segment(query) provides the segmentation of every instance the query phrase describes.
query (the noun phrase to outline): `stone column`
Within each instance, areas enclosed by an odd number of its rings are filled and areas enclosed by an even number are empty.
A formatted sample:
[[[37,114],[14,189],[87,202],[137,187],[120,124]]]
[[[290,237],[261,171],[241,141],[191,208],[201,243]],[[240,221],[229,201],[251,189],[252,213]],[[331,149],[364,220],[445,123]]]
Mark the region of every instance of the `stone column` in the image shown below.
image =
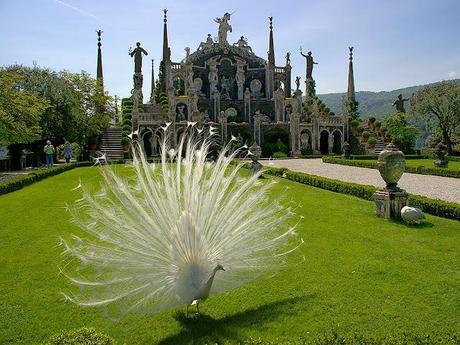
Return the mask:
[[[251,123],[251,117],[250,119],[251,109],[251,93],[248,87],[245,91],[244,94],[244,118],[249,122],[247,123]]]
[[[254,142],[258,145],[260,146],[261,142],[261,131],[260,127],[261,123],[261,116],[260,112],[256,112],[254,116]]]
[[[219,122],[221,126],[221,138],[223,147],[226,143],[227,137],[227,119],[225,114],[222,110],[219,114]]]
[[[300,114],[297,112],[292,112],[290,118],[290,131],[291,151],[291,155],[294,156],[298,156],[301,154],[299,145],[300,137],[299,139],[300,133]]]
[[[274,91],[274,66],[270,64],[269,63],[266,67],[265,84],[265,94],[267,100],[272,99]]]
[[[275,113],[275,121],[284,121],[285,96],[283,90],[279,88],[275,91],[273,99],[274,99]]]
[[[331,132],[328,137],[328,153],[332,153],[333,151],[334,136]]]
[[[217,90],[216,89],[213,93],[213,112],[214,120],[216,123],[219,119],[220,110],[220,92]]]
[[[292,68],[290,64],[287,64],[285,68],[285,97],[290,98],[291,96],[291,70]]]

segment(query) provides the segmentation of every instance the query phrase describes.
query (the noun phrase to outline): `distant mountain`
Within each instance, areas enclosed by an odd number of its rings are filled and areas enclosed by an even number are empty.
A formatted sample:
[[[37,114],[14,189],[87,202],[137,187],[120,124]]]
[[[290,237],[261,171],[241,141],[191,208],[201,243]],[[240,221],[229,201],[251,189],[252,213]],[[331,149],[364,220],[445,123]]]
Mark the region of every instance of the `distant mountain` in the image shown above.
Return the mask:
[[[435,84],[435,83],[408,87],[391,91],[372,92],[368,91],[364,91],[356,92],[356,99],[359,103],[359,111],[362,117],[374,116],[378,118],[390,114],[394,113],[393,103],[399,94],[402,94],[404,98],[409,98],[414,93],[425,86]],[[318,96],[331,110],[337,114],[340,114],[342,109],[342,99],[347,93],[330,93],[328,94],[318,94]],[[410,111],[410,106],[409,102],[405,102],[406,111]],[[460,84],[460,79],[455,79],[454,82]]]

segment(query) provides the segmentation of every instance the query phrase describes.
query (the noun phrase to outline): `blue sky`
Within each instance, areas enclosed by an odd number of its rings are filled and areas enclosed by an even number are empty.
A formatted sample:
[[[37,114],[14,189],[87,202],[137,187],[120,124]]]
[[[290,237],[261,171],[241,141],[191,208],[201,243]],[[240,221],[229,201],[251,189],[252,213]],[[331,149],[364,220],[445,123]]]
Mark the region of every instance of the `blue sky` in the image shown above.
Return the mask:
[[[185,55],[184,47],[190,46],[193,52],[208,33],[217,36],[217,26],[212,19],[226,12],[235,12],[230,21],[234,31],[228,35],[231,44],[244,34],[256,54],[265,58],[268,47],[268,16],[273,16],[277,65],[284,65],[284,58],[287,51],[292,53],[293,76],[305,74],[305,62],[298,52],[300,46],[312,52],[319,65],[315,65],[314,75],[318,93],[346,91],[348,46],[354,46],[356,90],[380,91],[460,77],[460,0],[368,0],[282,1],[266,0],[262,2],[234,0],[230,1],[136,0],[125,1],[91,0],[0,0],[0,65],[18,64],[31,65],[35,61],[41,66],[58,70],[65,69],[76,72],[85,70],[95,75],[97,46],[95,29],[103,29],[103,58],[106,89],[113,95],[128,96],[132,86],[133,63],[128,54],[129,47],[140,41],[149,54],[144,63],[144,94],[149,94],[150,76],[150,58],[154,58],[158,67],[162,52],[162,8],[169,8],[169,37],[173,61],[180,61]]]

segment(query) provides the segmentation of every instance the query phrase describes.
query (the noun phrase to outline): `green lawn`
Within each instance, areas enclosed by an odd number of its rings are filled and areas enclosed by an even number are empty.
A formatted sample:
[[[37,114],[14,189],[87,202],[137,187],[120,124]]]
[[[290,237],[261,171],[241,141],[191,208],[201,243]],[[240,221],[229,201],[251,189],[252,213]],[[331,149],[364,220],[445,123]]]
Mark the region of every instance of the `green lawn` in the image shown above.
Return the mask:
[[[282,342],[291,339],[314,339],[334,325],[342,335],[355,333],[377,337],[407,332],[417,334],[456,332],[460,326],[460,222],[429,216],[424,226],[409,226],[396,222],[385,221],[374,216],[373,203],[349,196],[326,191],[280,179],[272,193],[276,194],[288,187],[288,198],[298,204],[297,214],[304,216],[299,230],[305,241],[302,251],[306,260],[300,263],[298,254],[292,257],[290,267],[270,279],[258,280],[238,289],[213,296],[202,306],[203,317],[197,320],[184,319],[181,308],[152,315],[130,315],[116,323],[106,318],[103,310],[84,308],[65,302],[59,292],[66,289],[68,283],[58,272],[61,248],[57,247],[59,236],[77,232],[63,206],[79,197],[78,191],[71,191],[80,177],[84,183],[96,185],[100,179],[97,168],[78,168],[0,197],[0,344],[21,344],[40,343],[59,330],[91,326],[127,344],[186,344],[222,341],[232,342],[253,337]],[[458,162],[450,162],[451,168]]]
[[[434,159],[407,159],[405,160],[406,166],[416,168],[420,166],[424,166],[426,168],[437,168],[434,163]],[[449,161],[447,169],[456,171],[460,171],[460,161]],[[357,160],[355,161],[371,162],[375,162],[378,160],[374,159],[376,160]],[[439,168],[443,170],[447,168]]]

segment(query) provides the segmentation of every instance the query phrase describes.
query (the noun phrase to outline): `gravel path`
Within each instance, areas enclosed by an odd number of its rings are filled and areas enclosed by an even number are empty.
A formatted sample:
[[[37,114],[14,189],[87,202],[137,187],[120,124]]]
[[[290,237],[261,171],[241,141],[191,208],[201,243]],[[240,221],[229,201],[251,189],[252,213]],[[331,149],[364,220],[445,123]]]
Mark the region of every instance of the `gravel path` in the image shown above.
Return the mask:
[[[372,169],[349,166],[334,164],[323,163],[321,159],[291,159],[285,160],[259,161],[264,165],[269,165],[275,167],[284,167],[294,171],[304,172],[310,174],[356,183],[384,187],[385,184],[377,169]],[[460,203],[460,179],[454,178],[426,175],[408,173],[404,173],[398,185],[400,187],[411,193],[452,202]]]

